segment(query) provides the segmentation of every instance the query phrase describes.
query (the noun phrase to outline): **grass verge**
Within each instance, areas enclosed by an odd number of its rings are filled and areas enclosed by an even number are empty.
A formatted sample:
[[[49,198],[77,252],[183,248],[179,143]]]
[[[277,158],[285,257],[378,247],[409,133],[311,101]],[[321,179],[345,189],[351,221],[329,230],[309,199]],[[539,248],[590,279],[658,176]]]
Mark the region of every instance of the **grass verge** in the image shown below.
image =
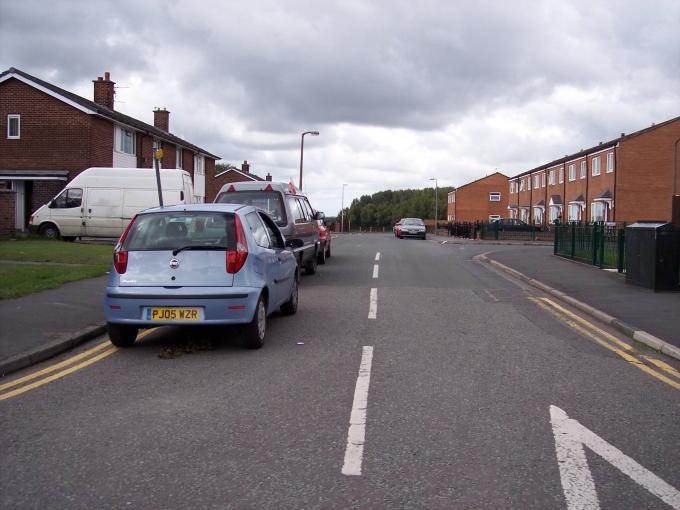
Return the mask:
[[[8,262],[0,262],[0,299],[10,299],[41,291],[58,287],[64,283],[103,275],[110,269],[113,247],[104,245],[92,245],[40,239],[26,239],[13,241],[0,241],[0,260]],[[15,262],[35,262],[35,264],[20,264]]]

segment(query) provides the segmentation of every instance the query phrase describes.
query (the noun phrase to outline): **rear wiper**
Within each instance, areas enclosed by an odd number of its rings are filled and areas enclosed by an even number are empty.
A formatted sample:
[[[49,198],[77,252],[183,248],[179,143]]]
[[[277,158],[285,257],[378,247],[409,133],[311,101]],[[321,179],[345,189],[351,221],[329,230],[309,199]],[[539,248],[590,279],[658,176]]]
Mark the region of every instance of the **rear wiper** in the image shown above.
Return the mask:
[[[223,246],[209,245],[189,245],[177,248],[172,251],[173,256],[175,256],[182,251],[189,250],[213,250],[226,251],[227,247]]]

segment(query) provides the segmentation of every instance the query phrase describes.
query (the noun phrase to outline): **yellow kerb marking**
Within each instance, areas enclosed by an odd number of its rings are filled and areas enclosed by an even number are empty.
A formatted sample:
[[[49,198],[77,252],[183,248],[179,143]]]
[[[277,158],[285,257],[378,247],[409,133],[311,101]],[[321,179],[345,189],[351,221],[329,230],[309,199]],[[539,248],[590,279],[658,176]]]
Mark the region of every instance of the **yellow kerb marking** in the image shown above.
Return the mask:
[[[596,331],[609,340],[619,345],[627,350],[634,350],[632,346],[607,332],[599,328],[590,322],[566,309],[548,298],[538,298],[545,302],[546,302],[563,313],[583,324]]]
[[[611,351],[617,354],[634,366],[663,382],[680,391],[680,384],[657,372],[643,363],[641,360],[615,347],[573,321],[561,315],[551,307],[546,304],[541,300],[532,299],[537,305],[557,317],[576,330],[594,340],[599,344]]]
[[[0,392],[12,387],[22,384],[70,365],[97,352],[106,347],[113,347],[111,343],[107,340],[77,355],[75,355],[60,362],[15,380],[11,381],[0,386]],[[17,395],[29,390],[43,385],[50,381],[89,365],[91,362],[86,362],[73,367],[76,370],[65,371],[58,373],[59,377],[49,377],[36,383],[23,387],[19,390],[15,390],[6,394],[0,395],[0,401],[12,396]],[[137,340],[142,338],[159,328],[152,328],[141,333],[137,336]],[[92,362],[100,360],[119,349],[113,348],[106,356],[98,356],[94,358]]]
[[[680,372],[670,365],[661,360],[648,356],[642,356],[647,360],[662,370],[675,377],[680,379]]]
[[[49,383],[92,364],[118,351],[120,349],[113,347],[83,362],[69,368],[56,373],[50,376],[14,390],[0,395],[0,401],[16,396]]]

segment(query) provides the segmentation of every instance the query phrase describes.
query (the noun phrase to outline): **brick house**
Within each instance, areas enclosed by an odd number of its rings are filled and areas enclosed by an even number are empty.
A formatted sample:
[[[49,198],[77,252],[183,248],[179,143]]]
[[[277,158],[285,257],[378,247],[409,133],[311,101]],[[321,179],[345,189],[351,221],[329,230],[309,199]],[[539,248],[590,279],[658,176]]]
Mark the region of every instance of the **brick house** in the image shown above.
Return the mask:
[[[206,179],[206,202],[213,202],[217,194],[223,185],[229,183],[247,181],[271,181],[273,177],[269,173],[263,178],[250,172],[250,165],[247,161],[243,161],[240,171],[237,167],[231,165],[225,168],[215,167],[213,175],[207,174]]]
[[[627,135],[622,133],[620,137],[550,162],[508,179],[509,195],[508,213],[510,217],[519,218],[528,222],[544,226],[556,220],[565,221],[580,221],[633,222],[645,219],[670,221],[672,216],[672,180],[674,145],[680,138],[680,116]]]
[[[455,190],[448,193],[447,208],[447,222],[465,222],[486,221],[502,217],[507,214],[508,201],[507,188],[508,177],[500,172],[496,172],[482,178],[460,186]]]
[[[204,201],[206,195],[205,174],[213,175],[215,162],[219,157],[169,133],[169,110],[154,109],[154,125],[150,125],[114,110],[115,85],[108,72],[94,81],[94,102],[13,68],[0,73],[0,233],[25,230],[31,213],[58,193],[74,177],[90,166],[149,168],[153,166],[152,149],[155,140],[164,149],[160,168],[183,168],[192,175],[195,201]]]

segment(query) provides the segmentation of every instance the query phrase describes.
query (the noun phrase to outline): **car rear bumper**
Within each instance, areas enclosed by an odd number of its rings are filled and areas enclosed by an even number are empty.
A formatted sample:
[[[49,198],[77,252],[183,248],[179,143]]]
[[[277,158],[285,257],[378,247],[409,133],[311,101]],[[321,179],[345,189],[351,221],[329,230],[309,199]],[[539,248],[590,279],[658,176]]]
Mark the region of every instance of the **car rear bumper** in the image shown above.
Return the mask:
[[[252,320],[257,302],[262,289],[251,287],[198,287],[175,289],[170,290],[162,287],[129,288],[121,287],[107,287],[104,302],[104,313],[107,323],[125,324],[149,327],[167,325],[223,325],[248,323]],[[199,310],[199,320],[151,320],[151,308],[195,308]]]

